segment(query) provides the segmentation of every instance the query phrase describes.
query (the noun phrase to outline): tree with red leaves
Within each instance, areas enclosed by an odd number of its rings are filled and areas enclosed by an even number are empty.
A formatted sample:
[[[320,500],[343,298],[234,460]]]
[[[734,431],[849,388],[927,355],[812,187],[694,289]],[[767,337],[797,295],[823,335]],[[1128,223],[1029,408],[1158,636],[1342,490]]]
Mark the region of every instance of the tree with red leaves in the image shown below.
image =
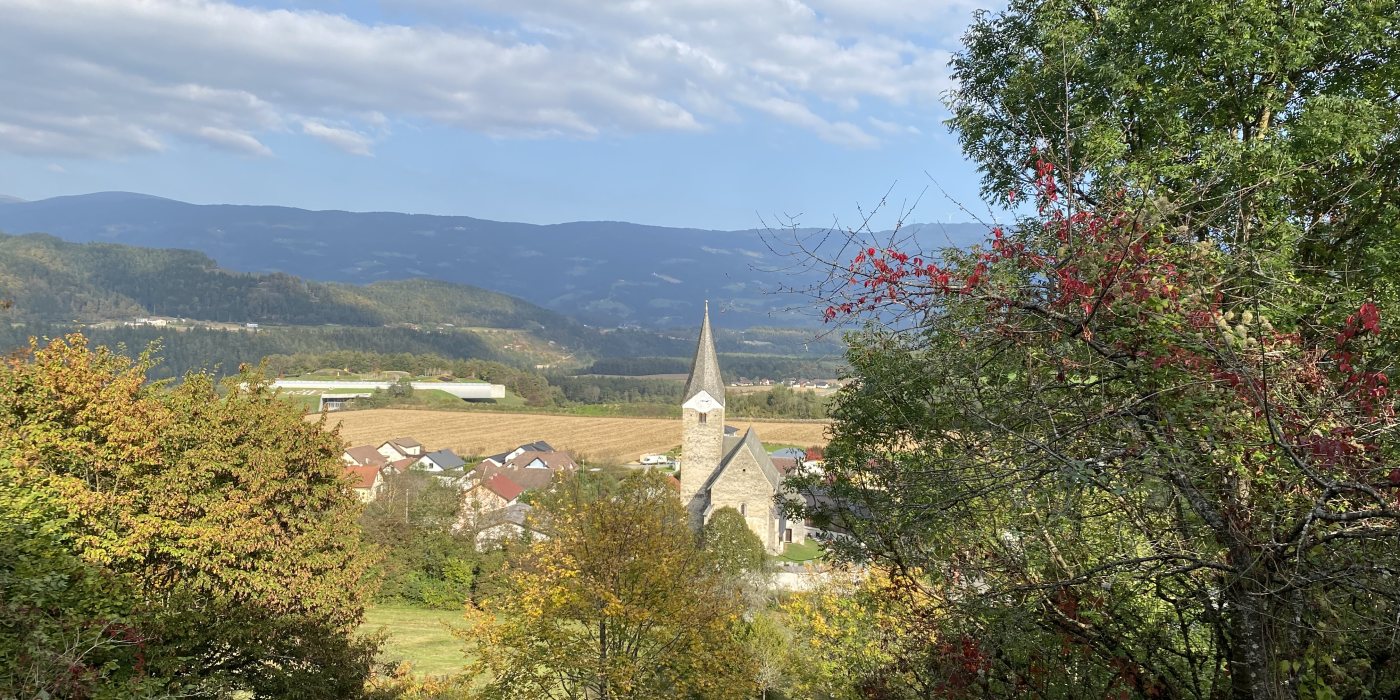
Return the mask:
[[[1400,580],[1400,470],[1395,443],[1396,413],[1385,362],[1394,337],[1378,304],[1302,282],[1263,253],[1183,230],[1170,203],[1121,191],[1091,204],[1067,194],[1058,167],[1042,159],[1035,167],[1036,214],[1013,228],[994,228],[983,246],[934,254],[895,246],[860,245],[843,265],[824,312],[830,322],[867,320],[863,331],[849,335],[853,381],[837,396],[835,432],[822,473],[799,478],[814,497],[801,514],[836,534],[836,556],[876,565],[937,606],[928,660],[908,659],[943,677],[946,696],[1271,698],[1393,692],[1400,687]]]

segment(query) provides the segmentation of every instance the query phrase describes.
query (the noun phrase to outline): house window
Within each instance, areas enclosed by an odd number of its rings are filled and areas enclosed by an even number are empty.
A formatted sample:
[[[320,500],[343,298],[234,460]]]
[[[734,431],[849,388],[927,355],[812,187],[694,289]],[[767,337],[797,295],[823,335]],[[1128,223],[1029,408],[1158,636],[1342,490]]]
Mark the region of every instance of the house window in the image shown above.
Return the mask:
[[[741,503],[740,507],[740,511],[741,515],[747,515],[746,505],[745,503]]]
[[[707,413],[698,413],[698,422],[702,424],[707,423],[707,419],[708,415]]]

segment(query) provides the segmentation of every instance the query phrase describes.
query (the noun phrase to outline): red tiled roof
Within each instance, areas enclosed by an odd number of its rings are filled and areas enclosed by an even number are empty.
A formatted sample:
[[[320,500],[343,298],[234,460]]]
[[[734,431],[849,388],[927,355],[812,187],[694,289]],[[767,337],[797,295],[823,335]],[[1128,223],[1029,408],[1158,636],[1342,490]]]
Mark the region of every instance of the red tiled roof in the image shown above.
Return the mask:
[[[679,479],[674,476],[670,475],[666,475],[665,479],[669,486],[678,491],[682,489],[682,485]]]
[[[351,486],[358,489],[366,489],[373,488],[377,477],[379,474],[379,467],[372,465],[366,466],[348,466],[344,469],[346,474],[352,477]]]
[[[407,457],[402,459],[393,461],[388,463],[388,466],[392,468],[395,473],[402,473],[406,471],[416,462],[421,458],[417,457]]]
[[[485,481],[483,486],[494,493],[500,496],[507,501],[513,501],[521,495],[525,489],[503,474],[495,474]]]

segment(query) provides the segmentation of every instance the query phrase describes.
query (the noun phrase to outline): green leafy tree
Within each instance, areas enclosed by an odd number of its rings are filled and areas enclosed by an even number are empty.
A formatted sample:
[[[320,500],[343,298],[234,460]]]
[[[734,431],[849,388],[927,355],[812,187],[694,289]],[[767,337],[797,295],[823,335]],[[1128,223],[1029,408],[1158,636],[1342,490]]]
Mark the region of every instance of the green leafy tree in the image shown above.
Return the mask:
[[[133,596],[121,579],[80,559],[72,549],[72,521],[55,502],[52,495],[22,486],[23,478],[9,460],[0,460],[0,697],[84,697],[119,687],[134,695],[158,690],[162,679],[145,678],[140,666],[146,638],[128,622]]]
[[[468,616],[474,625],[465,635],[476,661],[469,670],[485,679],[482,698],[751,698],[754,678],[740,635],[742,602],[697,544],[679,500],[661,475],[638,472],[594,498],[572,478],[558,485],[560,493],[540,501],[537,528],[548,537],[523,547],[511,555],[504,572],[506,592],[488,598]]]
[[[1370,286],[1391,275],[1397,252],[1395,230],[1400,217],[1400,115],[1395,98],[1400,78],[1400,6],[1387,0],[1339,3],[1201,0],[1158,2],[1151,0],[1015,0],[1003,11],[978,13],[952,63],[956,87],[950,94],[951,122],[965,153],[981,168],[985,193],[992,202],[1034,194],[1037,158],[1058,164],[1057,185],[1092,205],[1119,187],[1173,202],[1172,222],[1190,235],[1280,253],[1298,273],[1331,276],[1330,284]]]
[[[414,388],[412,379],[408,377],[403,377],[392,383],[385,393],[392,399],[400,400],[413,398],[414,394]]]
[[[375,567],[380,583],[377,596],[381,600],[403,601],[445,609],[456,609],[473,596],[479,573],[494,570],[494,558],[477,555],[470,532],[460,532],[455,529],[459,513],[460,492],[426,472],[410,471],[387,477],[383,488],[374,501],[367,505],[360,521],[367,540],[382,553]]]
[[[727,575],[738,577],[763,572],[766,560],[766,555],[762,541],[749,528],[743,515],[730,506],[716,510],[704,527],[702,533],[703,548],[709,554],[718,570]]]
[[[855,382],[841,393],[824,472],[804,484],[822,497],[806,515],[852,536],[833,545],[838,554],[887,566],[901,584],[942,602],[930,653],[907,660],[941,672],[949,694],[1068,697],[1107,692],[1143,696],[1277,698],[1306,693],[1389,694],[1400,684],[1400,670],[1389,651],[1400,599],[1390,582],[1400,542],[1395,402],[1388,389],[1388,349],[1394,346],[1376,304],[1326,296],[1297,278],[1260,278],[1263,254],[1178,234],[1176,211],[1160,211],[1161,203],[1114,201],[1092,211],[1057,195],[1055,167],[1042,161],[1037,186],[1042,215],[1008,232],[997,228],[986,246],[933,259],[890,248],[864,248],[849,264],[856,283],[828,316],[868,313],[894,323],[851,337]]]
[[[97,575],[112,580],[112,597],[133,639],[141,639],[141,674],[166,681],[167,692],[198,696],[222,696],[241,691],[256,697],[350,697],[359,694],[374,645],[355,636],[366,591],[362,579],[367,563],[356,525],[359,505],[342,478],[339,437],[276,398],[256,374],[242,374],[219,389],[208,375],[189,375],[177,386],[145,383],[148,357],[134,362],[104,348],[90,349],[81,336],[70,336],[6,360],[0,368],[0,451],[11,456],[13,487],[53,506],[56,521],[67,523],[63,539],[51,541]],[[93,670],[99,685],[120,680],[121,667],[105,666]]]

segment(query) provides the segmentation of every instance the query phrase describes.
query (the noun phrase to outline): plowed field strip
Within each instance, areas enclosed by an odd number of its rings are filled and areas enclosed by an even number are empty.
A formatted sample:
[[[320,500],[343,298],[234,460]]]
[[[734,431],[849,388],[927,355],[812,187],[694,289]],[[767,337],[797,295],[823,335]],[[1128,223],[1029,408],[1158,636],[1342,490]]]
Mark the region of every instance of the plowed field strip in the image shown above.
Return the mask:
[[[449,412],[394,409],[376,409],[331,414],[327,425],[339,425],[342,437],[352,445],[379,443],[390,438],[404,436],[416,438],[430,449],[448,448],[464,456],[497,453],[534,440],[545,440],[558,449],[568,450],[583,459],[630,461],[646,453],[662,453],[680,444],[680,420],[673,419],[560,416],[532,414]],[[745,431],[751,424],[764,442],[807,446],[826,444],[826,423],[730,420],[726,423]]]

